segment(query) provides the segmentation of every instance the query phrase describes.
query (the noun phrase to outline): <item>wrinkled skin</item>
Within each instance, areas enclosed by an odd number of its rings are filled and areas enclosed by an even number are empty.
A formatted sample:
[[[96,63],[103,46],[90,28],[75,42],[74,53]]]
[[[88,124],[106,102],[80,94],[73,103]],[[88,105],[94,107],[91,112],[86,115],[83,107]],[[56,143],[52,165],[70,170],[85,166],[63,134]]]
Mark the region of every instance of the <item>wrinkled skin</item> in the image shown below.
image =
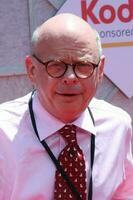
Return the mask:
[[[44,66],[37,61],[34,57],[30,56],[26,56],[26,62],[27,72],[30,79],[37,90],[37,93],[41,103],[46,110],[54,116],[62,121],[66,123],[71,122],[77,118],[85,109],[95,94],[98,85],[101,81],[103,76],[103,72],[105,56],[104,58],[103,54],[100,58],[100,62],[98,68],[95,69],[93,74],[90,78],[82,79],[77,78],[74,73],[72,67],[69,67],[66,73],[62,77],[58,78],[53,78],[49,76],[46,71]],[[80,18],[71,14],[60,14],[50,19],[39,27],[38,32],[39,37],[37,41],[33,45],[33,51],[41,60],[45,62],[49,60],[55,60],[53,59],[61,60],[67,63],[74,63],[78,61],[87,62],[92,62],[96,64],[99,62],[99,52],[98,47],[96,41],[96,32],[84,21]]]

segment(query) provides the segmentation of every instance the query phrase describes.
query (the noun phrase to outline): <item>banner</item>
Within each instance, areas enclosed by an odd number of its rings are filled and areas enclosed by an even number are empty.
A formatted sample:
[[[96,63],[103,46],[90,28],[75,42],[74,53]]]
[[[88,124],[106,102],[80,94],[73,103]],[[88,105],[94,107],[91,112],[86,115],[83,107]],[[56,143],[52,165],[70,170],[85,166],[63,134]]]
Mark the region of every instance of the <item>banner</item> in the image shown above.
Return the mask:
[[[104,54],[106,57],[105,74],[126,96],[131,97],[133,96],[133,56],[133,0],[125,0],[117,1],[107,0],[109,1],[103,0],[67,0],[57,13],[62,13],[67,12],[75,14],[81,17],[91,25],[98,31],[102,41],[102,45],[104,49]]]

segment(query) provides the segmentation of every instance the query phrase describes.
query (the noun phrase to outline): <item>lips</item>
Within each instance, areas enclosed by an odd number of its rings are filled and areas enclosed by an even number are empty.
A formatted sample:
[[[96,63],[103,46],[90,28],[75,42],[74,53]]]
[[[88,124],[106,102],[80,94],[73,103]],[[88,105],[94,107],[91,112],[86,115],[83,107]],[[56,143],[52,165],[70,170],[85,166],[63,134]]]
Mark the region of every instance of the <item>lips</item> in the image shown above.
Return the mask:
[[[69,96],[74,95],[79,95],[81,93],[79,92],[72,91],[74,92],[70,91],[65,92],[67,91],[63,92],[65,91],[61,92],[56,92],[58,93],[56,94]]]
[[[70,98],[75,97],[81,94],[77,93],[79,94],[75,93],[57,93],[57,95],[61,96],[59,97]]]
[[[68,96],[75,96],[80,94],[72,94],[66,93],[68,94],[61,94],[59,95]]]
[[[68,86],[61,84],[59,84],[56,89],[56,93],[59,95],[68,96],[72,96],[81,95],[79,94],[83,93],[83,89],[82,89],[81,85],[76,84],[78,85],[66,85]]]

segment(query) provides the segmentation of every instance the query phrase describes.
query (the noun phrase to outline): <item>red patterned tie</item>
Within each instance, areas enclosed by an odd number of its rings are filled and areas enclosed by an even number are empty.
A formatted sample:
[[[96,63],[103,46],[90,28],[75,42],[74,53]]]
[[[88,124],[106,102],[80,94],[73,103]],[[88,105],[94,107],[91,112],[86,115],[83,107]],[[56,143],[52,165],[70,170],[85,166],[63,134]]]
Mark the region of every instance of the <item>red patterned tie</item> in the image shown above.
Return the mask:
[[[80,148],[77,143],[76,134],[76,126],[74,125],[66,125],[59,131],[68,144],[66,146],[61,152],[59,156],[58,160],[66,173],[70,180],[73,184],[80,195],[80,196],[82,200],[86,200],[87,196],[86,183],[86,179],[85,162],[82,150]],[[59,171],[58,170],[56,171],[55,180],[56,178],[55,185],[54,200],[77,200],[77,198],[76,198],[64,179],[61,175]]]

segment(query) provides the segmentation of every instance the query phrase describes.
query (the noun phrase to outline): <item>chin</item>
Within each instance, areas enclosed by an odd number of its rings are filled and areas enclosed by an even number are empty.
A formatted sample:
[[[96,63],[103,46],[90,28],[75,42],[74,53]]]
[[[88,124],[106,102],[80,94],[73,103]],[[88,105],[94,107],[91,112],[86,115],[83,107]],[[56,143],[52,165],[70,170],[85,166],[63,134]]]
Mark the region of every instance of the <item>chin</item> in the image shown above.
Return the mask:
[[[74,107],[76,106],[70,106],[66,105],[68,106],[61,107],[57,109],[57,114],[56,112],[57,119],[58,117],[61,121],[68,122],[74,121],[79,115],[80,117],[80,115],[82,112],[82,110],[78,108],[81,108],[78,106]]]

